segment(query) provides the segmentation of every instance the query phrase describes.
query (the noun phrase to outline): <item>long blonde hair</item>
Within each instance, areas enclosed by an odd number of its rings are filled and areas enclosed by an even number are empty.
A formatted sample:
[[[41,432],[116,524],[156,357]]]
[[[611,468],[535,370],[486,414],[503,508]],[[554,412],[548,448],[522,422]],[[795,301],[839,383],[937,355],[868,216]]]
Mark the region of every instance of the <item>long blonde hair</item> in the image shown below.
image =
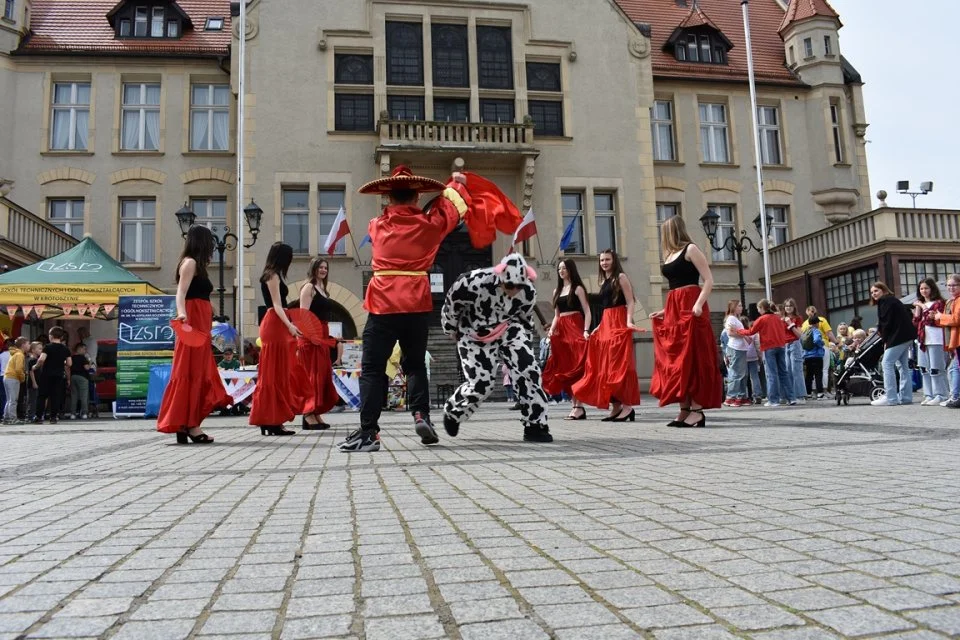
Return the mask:
[[[687,231],[683,218],[679,215],[674,215],[662,223],[661,228],[661,252],[664,259],[671,254],[681,250],[692,241]]]

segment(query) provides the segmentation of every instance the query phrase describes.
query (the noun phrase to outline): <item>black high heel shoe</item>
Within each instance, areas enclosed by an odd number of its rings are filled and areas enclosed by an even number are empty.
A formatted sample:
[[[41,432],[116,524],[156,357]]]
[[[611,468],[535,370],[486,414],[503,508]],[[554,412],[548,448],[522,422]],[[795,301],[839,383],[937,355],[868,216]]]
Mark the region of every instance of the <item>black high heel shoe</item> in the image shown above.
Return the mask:
[[[700,414],[700,420],[694,423],[690,423],[685,421],[678,421],[677,427],[684,428],[704,428],[706,424],[705,417],[705,413],[701,410],[692,410],[688,416],[694,414]]]
[[[302,426],[301,424],[303,430],[323,430],[328,429],[330,425],[326,423],[321,421],[316,423],[310,423],[306,421],[306,416],[304,416],[302,420]]]
[[[619,414],[622,409],[622,404],[616,411],[606,417],[601,419],[601,422],[613,422]]]
[[[586,420],[586,413],[584,407],[580,406],[581,407],[574,407],[570,415],[566,416],[564,420]],[[579,415],[574,415],[573,412],[579,411],[580,411]]]
[[[211,444],[215,441],[213,438],[204,433],[195,436],[191,435],[187,432],[177,432],[176,436],[178,444],[188,444],[188,439],[194,443],[199,444]]]
[[[684,424],[682,423],[691,412],[691,407],[680,407],[680,411],[687,413],[683,417],[679,417],[667,423],[666,426],[671,427],[680,427]]]
[[[624,422],[628,421],[635,422],[635,409],[631,409],[630,413],[626,415],[621,417],[617,417],[613,418],[612,422]]]
[[[295,431],[285,429],[282,425],[278,426],[260,426],[261,434],[265,436],[269,435],[274,436],[290,436],[295,434]]]

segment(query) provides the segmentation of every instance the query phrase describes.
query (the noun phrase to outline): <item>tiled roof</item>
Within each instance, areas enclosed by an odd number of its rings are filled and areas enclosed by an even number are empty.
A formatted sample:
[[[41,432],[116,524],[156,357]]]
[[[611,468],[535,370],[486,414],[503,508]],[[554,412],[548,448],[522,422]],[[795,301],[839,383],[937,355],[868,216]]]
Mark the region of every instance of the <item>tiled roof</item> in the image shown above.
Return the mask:
[[[727,54],[728,61],[726,65],[676,61],[671,51],[665,51],[664,47],[674,30],[690,17],[693,0],[615,0],[633,22],[651,24],[651,56],[654,75],[660,77],[744,81],[748,78],[745,41],[740,4],[731,0],[698,0],[699,7],[709,20],[734,46]],[[753,0],[749,3],[755,74],[757,82],[798,85],[802,83],[786,67],[784,45],[778,31],[785,13],[776,0]],[[808,2],[813,0],[792,0],[792,2]]]
[[[31,31],[16,53],[21,54],[49,54],[64,53],[110,55],[215,57],[228,55],[231,40],[230,0],[177,0],[176,4],[190,17],[194,28],[186,31],[179,39],[155,38],[116,38],[107,16],[117,6],[117,0],[34,0],[31,9]],[[224,18],[224,28],[219,31],[204,31],[207,16]]]
[[[699,3],[695,3],[691,8],[686,18],[678,26],[681,28],[691,28],[706,25],[719,30],[716,26],[704,12]]]
[[[782,32],[790,23],[819,16],[834,18],[839,21],[839,17],[835,10],[832,8],[827,0],[791,0],[785,15],[779,29]]]

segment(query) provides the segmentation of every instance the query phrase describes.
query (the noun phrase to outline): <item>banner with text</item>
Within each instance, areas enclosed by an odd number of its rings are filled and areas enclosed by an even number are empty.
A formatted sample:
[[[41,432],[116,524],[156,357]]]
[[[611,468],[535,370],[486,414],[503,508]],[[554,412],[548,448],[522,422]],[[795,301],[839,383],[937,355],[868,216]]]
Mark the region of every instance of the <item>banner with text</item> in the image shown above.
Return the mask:
[[[116,416],[142,416],[145,412],[151,365],[172,363],[174,344],[174,333],[169,321],[176,315],[175,296],[120,296],[118,307],[118,335],[116,380],[117,384]]]

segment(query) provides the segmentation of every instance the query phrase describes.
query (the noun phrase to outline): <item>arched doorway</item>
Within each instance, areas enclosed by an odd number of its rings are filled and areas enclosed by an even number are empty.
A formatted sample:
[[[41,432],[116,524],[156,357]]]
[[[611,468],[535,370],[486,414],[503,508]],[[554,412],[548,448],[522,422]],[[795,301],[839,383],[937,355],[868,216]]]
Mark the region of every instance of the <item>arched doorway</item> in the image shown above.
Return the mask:
[[[469,233],[462,227],[448,235],[441,245],[437,254],[432,273],[443,273],[443,292],[433,292],[434,310],[434,322],[439,323],[439,316],[446,292],[461,274],[475,269],[488,267],[492,266],[492,247],[481,249],[474,248],[470,242]]]
[[[330,322],[340,322],[342,325],[342,338],[346,340],[352,340],[358,338],[358,333],[355,321],[350,313],[339,303],[332,299],[329,300],[330,310]]]

